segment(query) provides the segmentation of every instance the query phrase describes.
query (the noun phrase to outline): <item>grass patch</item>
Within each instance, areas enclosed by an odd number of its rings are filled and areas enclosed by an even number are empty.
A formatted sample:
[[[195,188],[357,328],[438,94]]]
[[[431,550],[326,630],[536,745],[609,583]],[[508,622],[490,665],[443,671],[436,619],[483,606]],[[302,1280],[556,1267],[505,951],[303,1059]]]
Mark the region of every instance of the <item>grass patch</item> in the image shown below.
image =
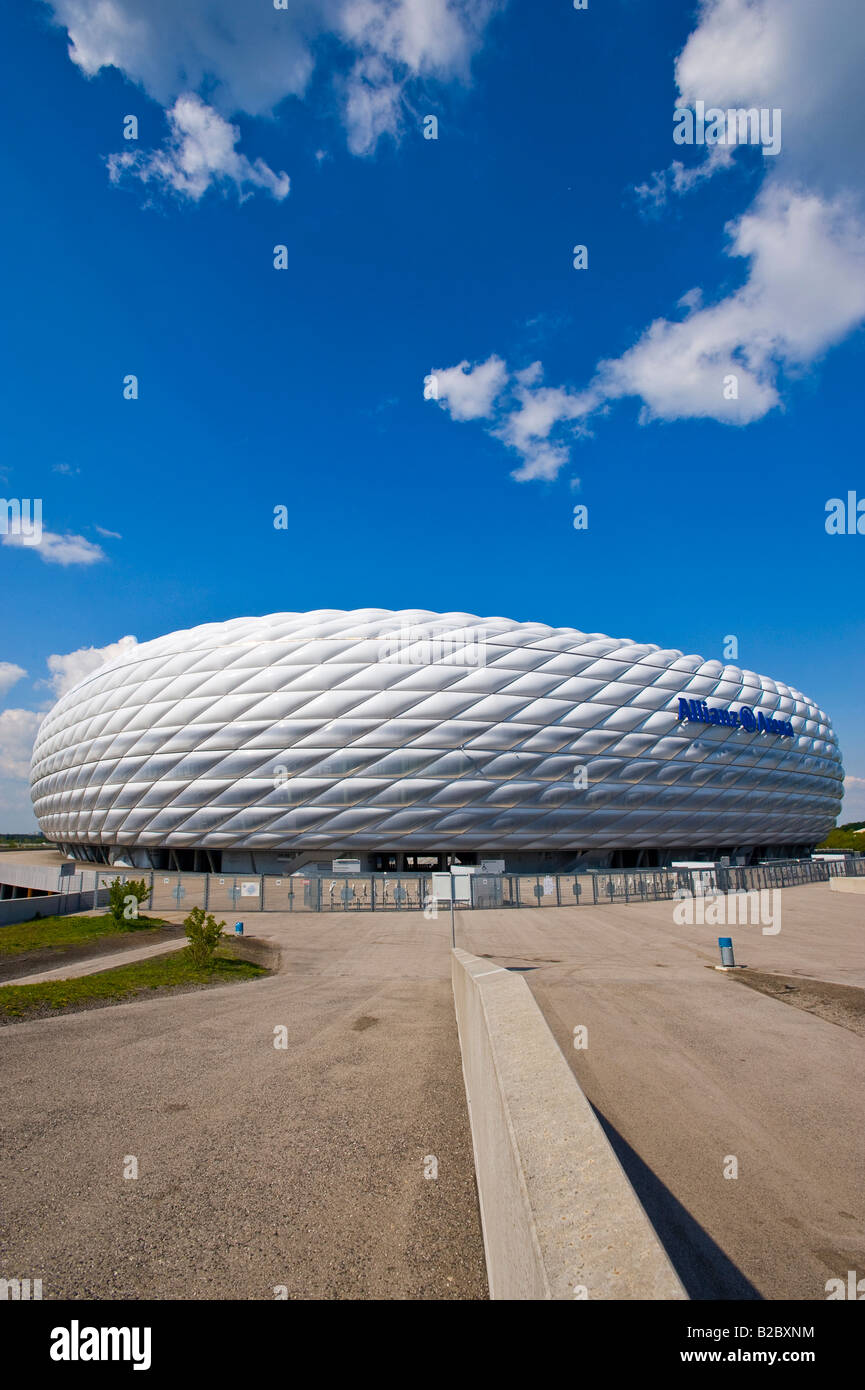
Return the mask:
[[[211,969],[195,967],[187,948],[83,977],[32,984],[0,986],[0,1023],[112,1003],[125,1002],[157,990],[185,990],[257,978],[271,973],[260,965],[219,952],[214,958]]]
[[[146,940],[148,936],[167,924],[160,918],[140,916],[120,930],[109,913],[97,916],[55,916],[0,927],[0,958],[40,949],[63,949],[107,937],[114,937],[128,940],[133,937],[140,937]]]

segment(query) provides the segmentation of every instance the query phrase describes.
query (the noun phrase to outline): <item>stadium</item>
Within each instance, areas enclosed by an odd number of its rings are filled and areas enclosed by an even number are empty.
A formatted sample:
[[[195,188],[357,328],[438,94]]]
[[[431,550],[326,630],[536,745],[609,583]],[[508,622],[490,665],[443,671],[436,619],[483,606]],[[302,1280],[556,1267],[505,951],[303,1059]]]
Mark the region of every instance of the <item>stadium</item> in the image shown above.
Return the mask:
[[[840,808],[844,776],[837,741],[825,711],[788,685],[720,661],[607,635],[467,614],[365,609],[285,613],[206,624],[140,644],[84,678],[52,707],[38,731],[31,762],[31,795],[42,832],[69,855],[89,862],[192,871],[278,873],[329,871],[335,859],[356,862],[364,872],[408,872],[495,861],[508,872],[567,871],[581,867],[637,867],[728,856],[733,864],[808,854],[833,826]]]

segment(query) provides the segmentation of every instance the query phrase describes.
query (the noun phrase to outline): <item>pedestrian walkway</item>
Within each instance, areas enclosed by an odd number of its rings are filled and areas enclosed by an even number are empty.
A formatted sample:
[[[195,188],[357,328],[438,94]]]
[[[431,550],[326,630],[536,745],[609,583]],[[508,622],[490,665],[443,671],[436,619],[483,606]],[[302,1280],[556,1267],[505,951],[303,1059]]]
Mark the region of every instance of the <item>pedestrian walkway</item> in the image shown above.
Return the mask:
[[[185,936],[172,940],[164,940],[157,944],[95,956],[69,963],[58,967],[5,981],[2,984],[26,985],[81,977],[140,961],[185,947],[187,943]]]

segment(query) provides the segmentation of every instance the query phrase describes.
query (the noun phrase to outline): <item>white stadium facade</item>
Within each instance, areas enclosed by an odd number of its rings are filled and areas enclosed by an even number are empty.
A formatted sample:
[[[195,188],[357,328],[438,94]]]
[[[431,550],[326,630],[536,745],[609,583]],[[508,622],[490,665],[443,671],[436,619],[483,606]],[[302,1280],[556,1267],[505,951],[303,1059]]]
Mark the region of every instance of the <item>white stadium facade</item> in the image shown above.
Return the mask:
[[[595,866],[648,866],[727,855],[736,863],[808,853],[833,826],[841,805],[843,768],[829,716],[796,689],[733,665],[600,634],[458,613],[365,609],[283,613],[203,625],[141,644],[86,677],[56,703],[38,730],[31,768],[32,799],[43,834],[78,859],[131,866],[214,872],[288,873],[358,859],[362,871],[408,872],[499,859],[511,873]]]

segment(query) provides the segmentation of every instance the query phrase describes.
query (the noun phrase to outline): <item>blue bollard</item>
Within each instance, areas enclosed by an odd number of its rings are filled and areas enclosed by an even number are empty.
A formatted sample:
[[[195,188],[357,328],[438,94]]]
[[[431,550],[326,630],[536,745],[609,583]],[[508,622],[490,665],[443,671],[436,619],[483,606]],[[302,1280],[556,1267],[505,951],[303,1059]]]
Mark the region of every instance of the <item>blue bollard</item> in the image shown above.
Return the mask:
[[[244,929],[244,925],[242,921],[235,921],[234,928],[235,934],[239,935],[243,935]]]
[[[721,962],[723,966],[730,967],[735,966],[734,955],[732,941],[731,937],[724,937],[718,939],[721,955]]]

